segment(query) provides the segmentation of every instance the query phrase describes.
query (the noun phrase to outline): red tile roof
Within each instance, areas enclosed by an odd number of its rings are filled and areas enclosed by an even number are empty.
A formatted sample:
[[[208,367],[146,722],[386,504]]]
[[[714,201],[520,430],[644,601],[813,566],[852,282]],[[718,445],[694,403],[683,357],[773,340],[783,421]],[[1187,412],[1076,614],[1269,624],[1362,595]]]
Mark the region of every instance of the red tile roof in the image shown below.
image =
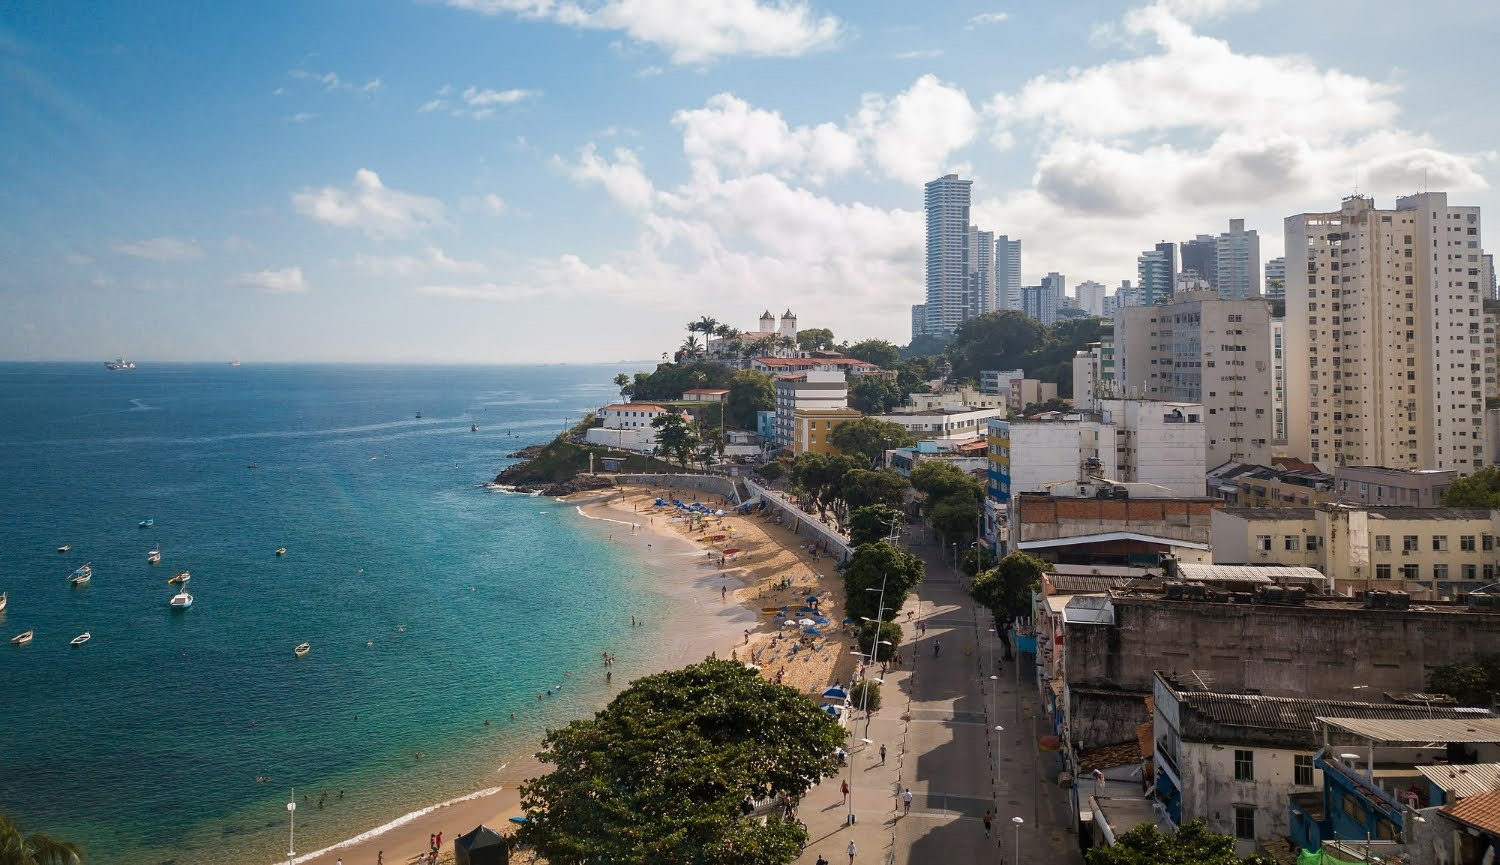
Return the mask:
[[[1463,822],[1488,833],[1500,835],[1500,789],[1490,792],[1468,797],[1441,809],[1446,813]]]

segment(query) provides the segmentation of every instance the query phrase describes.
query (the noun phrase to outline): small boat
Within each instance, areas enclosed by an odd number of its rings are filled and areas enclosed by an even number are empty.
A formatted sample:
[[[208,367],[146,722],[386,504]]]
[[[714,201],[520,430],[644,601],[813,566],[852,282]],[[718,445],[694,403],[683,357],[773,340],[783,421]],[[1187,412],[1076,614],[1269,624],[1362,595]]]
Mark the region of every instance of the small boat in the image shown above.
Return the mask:
[[[415,414],[415,418],[418,419],[422,419],[422,414],[420,411]]]
[[[169,585],[186,583],[192,577],[189,571],[183,571],[166,580]]]
[[[35,631],[29,630],[12,637],[10,641],[13,645],[24,645],[31,642]]]
[[[185,609],[190,608],[194,600],[191,594],[183,590],[174,595],[169,601],[169,605],[174,609]]]
[[[284,556],[286,552],[286,547],[280,547],[275,550],[275,556]]]
[[[0,592],[0,612],[4,611],[8,603],[8,592]]]
[[[79,586],[88,583],[92,576],[92,570],[91,565],[85,564],[74,571],[69,578],[69,582],[75,586]]]
[[[298,658],[305,657],[310,651],[310,643],[304,642],[294,648],[294,656]]]
[[[148,554],[147,560],[149,564],[158,564],[161,560],[161,554],[159,548],[153,548]]]
[[[135,370],[137,368],[135,363],[131,361],[127,361],[122,358],[117,358],[115,361],[105,362],[105,366],[108,370],[115,371]]]
[[[142,528],[148,528],[154,526],[154,518],[148,517],[139,522],[138,526]]]
[[[89,641],[92,636],[90,632],[84,632],[71,640],[70,645],[75,647],[80,646]]]
[[[70,552],[72,548],[70,544],[65,544],[58,547],[57,550],[58,553],[65,553]]]
[[[228,365],[231,367],[239,367],[241,364],[241,362],[237,360],[231,360]]]
[[[477,432],[478,428],[477,423],[471,423],[471,432]]]

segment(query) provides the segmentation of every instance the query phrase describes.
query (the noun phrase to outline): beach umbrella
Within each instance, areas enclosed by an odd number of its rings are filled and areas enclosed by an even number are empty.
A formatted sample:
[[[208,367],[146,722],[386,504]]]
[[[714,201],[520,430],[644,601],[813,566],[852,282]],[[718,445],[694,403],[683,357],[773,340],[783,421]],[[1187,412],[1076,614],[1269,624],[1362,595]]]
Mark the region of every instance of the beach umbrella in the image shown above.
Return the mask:
[[[730,548],[726,548],[723,552],[724,555],[730,555],[735,554],[741,552],[739,548],[732,547]]]
[[[842,713],[843,708],[839,706],[829,704],[821,707],[823,711],[832,716],[837,717]]]
[[[818,603],[818,598],[815,596],[807,596],[806,601],[809,604],[813,604]]]
[[[521,816],[514,816],[509,818],[511,823],[520,824],[525,824],[528,822],[528,818]]]
[[[454,840],[455,865],[504,865],[508,860],[508,843],[505,837],[481,824],[470,832]],[[511,822],[526,823],[526,817],[511,817]]]
[[[785,611],[780,612],[776,613],[776,617],[781,618],[785,618],[787,615]]]
[[[714,512],[714,514],[721,517],[725,515],[725,510],[719,509]]]
[[[811,619],[807,618],[803,618],[797,623],[805,627],[813,627],[816,623]]]
[[[843,688],[836,686],[832,686],[823,692],[821,696],[826,699],[846,699],[849,695]]]
[[[822,617],[814,619],[814,624],[821,626],[826,625],[830,623],[828,619]]]
[[[802,633],[810,635],[820,636],[821,634],[820,630],[815,627],[807,627],[803,629]]]

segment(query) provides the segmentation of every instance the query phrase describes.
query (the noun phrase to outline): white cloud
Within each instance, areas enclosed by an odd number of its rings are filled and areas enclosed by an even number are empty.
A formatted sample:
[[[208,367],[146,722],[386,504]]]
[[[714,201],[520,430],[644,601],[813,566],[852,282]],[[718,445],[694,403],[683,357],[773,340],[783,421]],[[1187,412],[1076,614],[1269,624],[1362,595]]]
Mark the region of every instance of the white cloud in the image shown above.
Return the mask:
[[[528,18],[546,20],[575,28],[622,32],[635,41],[659,47],[677,64],[699,64],[730,56],[798,56],[835,45],[844,27],[836,17],[818,13],[802,0],[719,0],[710,4],[697,0],[595,0],[585,3],[574,0],[446,0],[449,6],[490,14],[512,13]]]
[[[131,242],[114,242],[111,247],[118,253],[157,262],[173,262],[201,258],[202,252],[194,242],[166,236]]]
[[[309,112],[299,112],[285,118],[288,122],[297,123],[307,122],[318,117],[318,114]]]
[[[965,25],[965,29],[972,30],[978,27],[995,24],[1002,23],[1010,19],[1010,14],[1002,11],[982,13],[970,18]]]
[[[309,290],[300,267],[294,266],[281,269],[269,269],[240,275],[235,281],[237,286],[252,288],[267,293],[302,293]]]
[[[480,200],[483,207],[489,212],[494,215],[502,215],[507,209],[505,201],[498,195],[491,193],[483,196]]]
[[[293,207],[303,215],[328,225],[358,229],[373,237],[403,237],[430,226],[442,223],[444,212],[442,203],[434,198],[398,191],[385,186],[376,172],[361,167],[356,173],[352,186],[347,189],[330,186],[314,189],[307,188],[292,194]]]
[[[918,60],[933,59],[941,56],[945,53],[942,49],[918,49],[897,53],[894,57],[898,60]]]
[[[298,80],[314,82],[326,93],[346,92],[362,97],[370,97],[383,86],[382,78],[378,77],[359,83],[348,81],[333,72],[315,72],[301,66],[287,71],[290,77]],[[278,87],[278,95],[285,90]]]
[[[447,106],[447,102],[442,99],[434,99],[426,102],[419,106],[417,110],[424,113],[443,109]]]
[[[1192,22],[1206,21],[1221,18],[1234,13],[1252,11],[1261,5],[1261,0],[1161,0],[1160,4],[1181,20]]]
[[[93,263],[94,259],[90,256],[80,253],[68,253],[64,255],[64,260],[69,266],[80,267],[85,266]]]
[[[645,78],[657,77],[663,74],[665,70],[659,66],[651,65],[640,69],[635,73],[636,77]]]
[[[857,116],[860,134],[871,143],[874,162],[887,176],[910,183],[919,183],[960,167],[947,164],[951,155],[971,143],[978,133],[980,117],[963,91],[928,74],[918,79],[911,87],[889,100],[877,94],[866,94]]]
[[[491,107],[499,105],[511,105],[541,95],[536,91],[521,89],[511,89],[500,91],[489,89],[481,89],[471,85],[462,92],[462,99],[467,105],[478,107]]]
[[[571,178],[581,183],[599,183],[614,200],[629,209],[639,211],[647,210],[651,206],[654,196],[653,184],[646,176],[638,158],[633,151],[623,148],[614,149],[614,162],[599,155],[594,144],[590,144],[581,149],[578,160],[571,163],[555,158],[554,163],[565,170]]]
[[[516,88],[501,90],[468,86],[454,103],[447,98],[453,91],[452,85],[445,85],[437,91],[436,97],[420,105],[417,110],[422,113],[447,110],[453,117],[470,117],[476,119],[483,119],[493,114],[497,108],[510,106],[541,97],[541,91]]]
[[[679,111],[673,117],[673,124],[682,131],[684,152],[690,160],[711,163],[739,174],[769,169],[781,176],[804,176],[816,183],[848,172],[860,164],[859,144],[855,136],[830,123],[792,128],[779,113],[755,108],[732,94],[722,93],[711,97],[703,108]]]
[[[426,247],[420,255],[384,256],[356,255],[352,265],[362,273],[382,278],[404,277],[429,273],[479,273],[484,271],[484,266],[478,262],[454,259],[439,247]]]

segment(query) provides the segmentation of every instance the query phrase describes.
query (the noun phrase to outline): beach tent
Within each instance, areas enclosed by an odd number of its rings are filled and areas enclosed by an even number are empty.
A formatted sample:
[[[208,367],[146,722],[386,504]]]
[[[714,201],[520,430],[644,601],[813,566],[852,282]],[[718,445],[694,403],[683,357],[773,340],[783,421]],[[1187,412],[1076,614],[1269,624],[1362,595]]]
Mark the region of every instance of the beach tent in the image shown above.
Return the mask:
[[[454,839],[455,865],[506,865],[509,861],[509,848],[505,837],[481,824],[471,832]]]

